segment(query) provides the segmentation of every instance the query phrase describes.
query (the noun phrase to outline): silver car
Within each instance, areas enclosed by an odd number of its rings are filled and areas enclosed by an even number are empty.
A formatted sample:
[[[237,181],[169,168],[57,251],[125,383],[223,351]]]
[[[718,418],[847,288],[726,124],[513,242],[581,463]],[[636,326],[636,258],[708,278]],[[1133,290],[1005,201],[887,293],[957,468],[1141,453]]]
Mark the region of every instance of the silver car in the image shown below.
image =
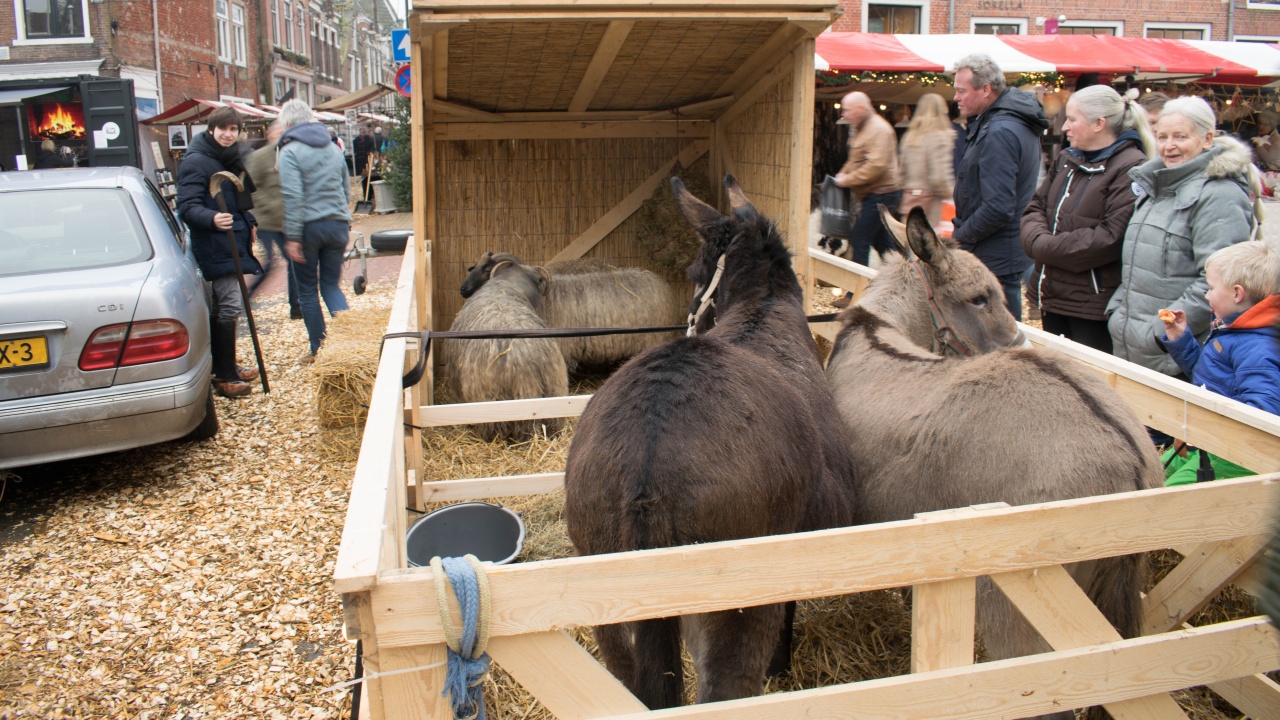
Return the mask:
[[[208,308],[202,279],[186,244],[183,230],[154,186],[140,170],[126,167],[0,173],[0,380],[0,468],[23,466],[132,448],[183,437],[202,439],[215,436],[219,428],[211,393]]]

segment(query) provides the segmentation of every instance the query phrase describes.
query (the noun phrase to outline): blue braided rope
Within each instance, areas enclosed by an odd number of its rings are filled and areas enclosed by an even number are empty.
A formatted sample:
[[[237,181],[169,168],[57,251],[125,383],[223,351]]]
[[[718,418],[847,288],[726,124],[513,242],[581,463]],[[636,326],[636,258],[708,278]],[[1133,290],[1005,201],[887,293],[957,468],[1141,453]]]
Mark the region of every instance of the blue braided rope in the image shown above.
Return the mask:
[[[442,558],[442,564],[460,605],[463,621],[463,628],[457,650],[450,648],[448,652],[445,687],[441,695],[449,694],[456,720],[486,720],[483,693],[483,680],[489,669],[490,659],[487,652],[473,658],[478,637],[479,597],[479,587],[474,568],[465,558]]]

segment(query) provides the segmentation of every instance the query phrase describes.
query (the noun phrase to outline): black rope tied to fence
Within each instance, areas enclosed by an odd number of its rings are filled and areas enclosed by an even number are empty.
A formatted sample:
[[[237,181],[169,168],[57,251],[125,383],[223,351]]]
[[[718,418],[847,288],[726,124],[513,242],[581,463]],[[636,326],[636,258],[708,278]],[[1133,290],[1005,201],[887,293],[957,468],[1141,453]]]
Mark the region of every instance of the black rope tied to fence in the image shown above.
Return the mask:
[[[382,338],[382,345],[387,339],[402,338],[417,338],[419,342],[419,352],[415,366],[402,377],[402,388],[407,388],[418,383],[425,373],[433,341],[439,339],[519,339],[605,336],[603,335],[656,333],[688,330],[686,324],[661,326],[610,328],[547,328],[504,330],[481,330],[397,332],[385,334]],[[836,313],[808,315],[806,320],[811,323],[834,321]]]

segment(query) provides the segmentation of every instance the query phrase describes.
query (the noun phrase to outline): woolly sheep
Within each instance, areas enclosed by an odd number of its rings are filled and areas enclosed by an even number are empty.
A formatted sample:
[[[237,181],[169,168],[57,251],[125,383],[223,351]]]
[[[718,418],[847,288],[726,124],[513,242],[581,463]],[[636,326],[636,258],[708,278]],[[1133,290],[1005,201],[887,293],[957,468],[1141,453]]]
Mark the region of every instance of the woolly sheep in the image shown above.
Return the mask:
[[[640,268],[618,267],[601,260],[581,259],[548,264],[545,268],[551,281],[542,312],[549,328],[638,327],[679,324],[687,313],[688,300],[680,297],[674,288],[654,273]],[[568,370],[573,371],[582,366],[611,366],[674,337],[671,333],[646,333],[640,334],[560,338],[559,342]],[[491,267],[501,258],[518,262],[513,255],[485,253],[471,269],[460,291],[465,295],[485,285],[486,267]]]
[[[444,341],[443,354],[454,395],[459,402],[473,402],[561,396],[569,394],[566,365],[554,339],[455,339]],[[505,261],[500,257],[491,269],[490,280],[465,303],[451,326],[450,330],[482,330],[534,329],[548,327],[541,313],[550,276],[541,268],[520,265],[514,258]],[[562,425],[560,418],[479,424],[472,427],[488,442],[498,438],[520,441],[535,435],[539,425],[545,425],[548,435],[558,431]]]

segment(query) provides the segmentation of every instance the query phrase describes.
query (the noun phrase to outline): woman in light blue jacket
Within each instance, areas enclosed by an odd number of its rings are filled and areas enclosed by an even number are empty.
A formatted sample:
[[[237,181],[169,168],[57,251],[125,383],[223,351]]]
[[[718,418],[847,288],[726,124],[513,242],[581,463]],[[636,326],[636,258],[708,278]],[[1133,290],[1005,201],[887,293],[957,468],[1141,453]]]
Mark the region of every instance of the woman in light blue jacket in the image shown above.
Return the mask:
[[[1190,332],[1201,338],[1208,332],[1211,314],[1206,298],[1205,260],[1216,250],[1255,237],[1261,219],[1257,196],[1260,182],[1245,145],[1229,137],[1215,137],[1215,115],[1206,102],[1196,96],[1169,101],[1154,126],[1158,157],[1128,171],[1137,202],[1123,241],[1121,283],[1106,309],[1115,355],[1168,375],[1178,375],[1178,367],[1158,343],[1166,328],[1156,313],[1163,308],[1184,310]]]

